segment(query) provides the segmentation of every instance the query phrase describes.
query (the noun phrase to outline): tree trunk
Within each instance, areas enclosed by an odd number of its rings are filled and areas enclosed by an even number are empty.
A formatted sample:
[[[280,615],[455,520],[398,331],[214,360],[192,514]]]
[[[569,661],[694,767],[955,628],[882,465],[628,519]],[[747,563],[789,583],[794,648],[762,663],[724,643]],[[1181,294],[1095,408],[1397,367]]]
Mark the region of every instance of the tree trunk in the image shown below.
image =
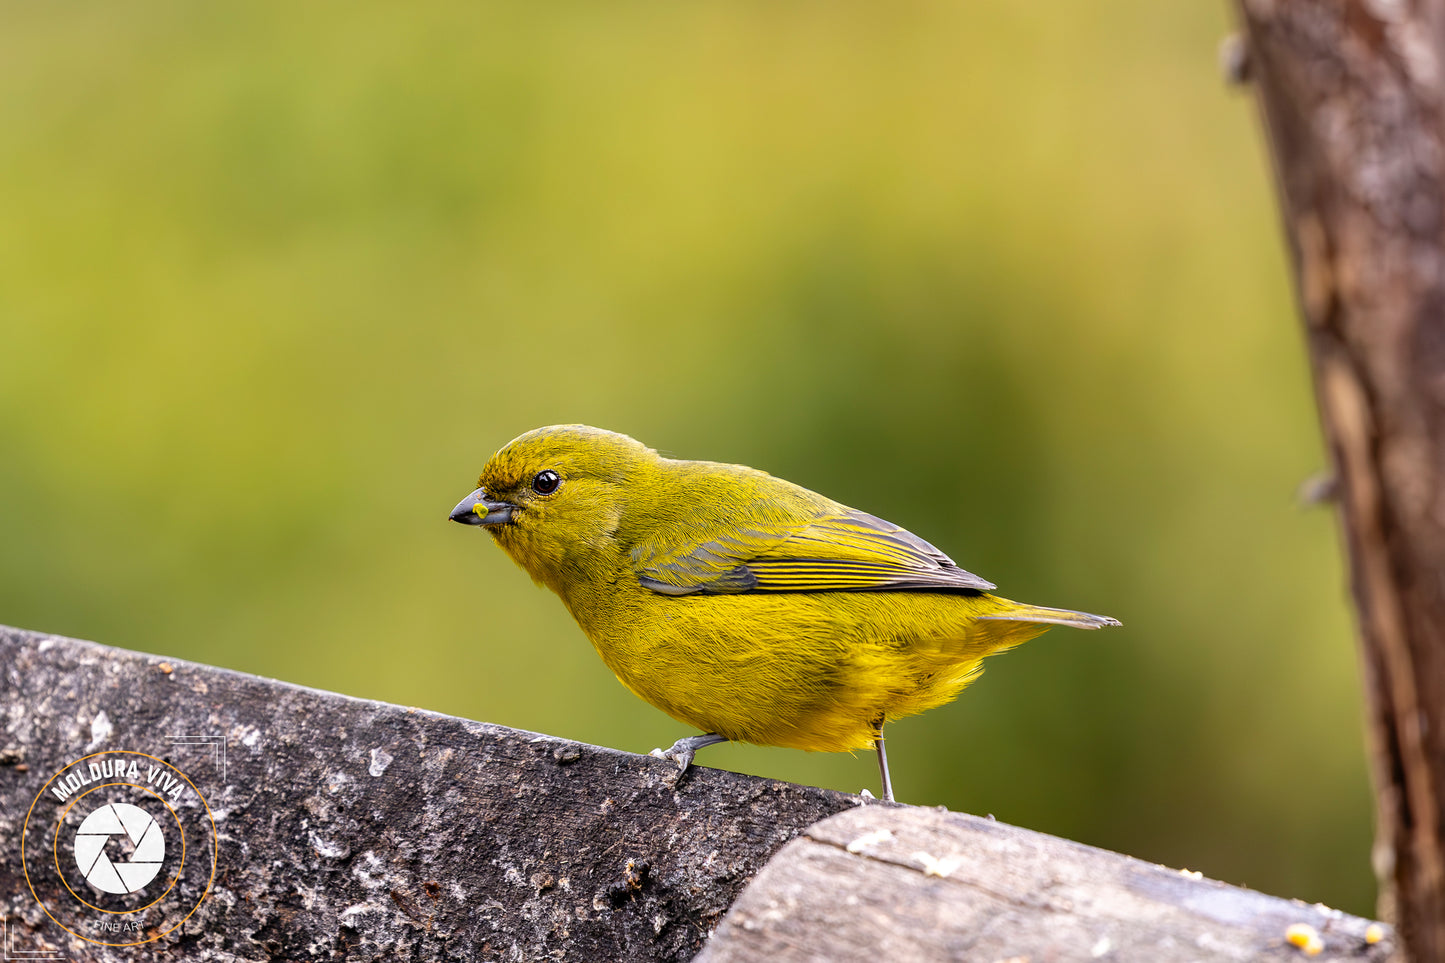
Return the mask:
[[[1442,251],[1445,143],[1441,122],[1445,41],[1445,0],[1236,0],[1245,31],[1243,70],[1255,85],[1271,149],[1325,435],[1332,454],[1358,618],[1369,718],[1371,764],[1377,793],[1376,869],[1381,881],[1381,914],[1395,919],[1409,960],[1445,961],[1445,853],[1442,849],[1442,801],[1445,797],[1445,255]]]

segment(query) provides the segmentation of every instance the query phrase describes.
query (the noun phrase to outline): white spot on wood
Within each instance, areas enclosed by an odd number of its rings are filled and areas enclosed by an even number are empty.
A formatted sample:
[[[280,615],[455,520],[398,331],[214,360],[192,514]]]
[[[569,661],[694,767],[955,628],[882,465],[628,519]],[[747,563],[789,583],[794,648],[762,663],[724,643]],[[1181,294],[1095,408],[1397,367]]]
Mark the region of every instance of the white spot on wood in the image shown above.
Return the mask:
[[[867,847],[890,839],[894,836],[890,830],[885,828],[866,833],[853,840],[846,845],[845,850],[851,854],[857,854]]]
[[[342,927],[354,930],[359,929],[360,918],[369,913],[383,913],[383,908],[372,902],[367,902],[350,905],[339,914],[339,920]]]
[[[384,883],[384,862],[371,851],[366,851],[353,863],[352,874],[366,889],[375,889],[381,887]]]
[[[925,876],[934,876],[946,878],[961,865],[963,861],[962,857],[956,855],[939,859],[925,852],[917,851],[910,855],[921,864]]]
[[[86,751],[92,750],[110,738],[115,730],[105,711],[101,710],[90,723],[91,739]]]
[[[310,835],[313,848],[320,856],[330,859],[344,858],[350,854],[350,846],[346,842],[321,838],[313,831]]]

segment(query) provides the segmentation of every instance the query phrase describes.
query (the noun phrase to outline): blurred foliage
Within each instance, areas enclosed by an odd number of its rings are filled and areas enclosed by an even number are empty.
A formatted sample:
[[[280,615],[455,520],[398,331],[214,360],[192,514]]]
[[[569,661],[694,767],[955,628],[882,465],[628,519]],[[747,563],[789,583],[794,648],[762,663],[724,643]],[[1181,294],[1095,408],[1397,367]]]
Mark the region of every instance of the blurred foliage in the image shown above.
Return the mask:
[[[1001,659],[954,705],[891,727],[896,783],[905,800],[969,810],[1278,893],[1371,912],[1370,810],[1351,629],[1332,514],[1298,509],[1295,488],[1324,463],[1253,107],[1220,83],[1214,49],[1229,27],[1223,6],[1113,0],[1036,10],[1014,3],[477,5],[100,3],[0,4],[0,620],[642,752],[686,733],[613,680],[555,598],[535,588],[478,532],[445,522],[491,451],[531,426],[574,420],[625,431],[673,455],[750,463],[912,528],[1017,598],[1114,614],[1126,627],[1089,636],[1059,630]],[[705,752],[704,763],[854,791],[877,782],[872,758],[727,745]]]

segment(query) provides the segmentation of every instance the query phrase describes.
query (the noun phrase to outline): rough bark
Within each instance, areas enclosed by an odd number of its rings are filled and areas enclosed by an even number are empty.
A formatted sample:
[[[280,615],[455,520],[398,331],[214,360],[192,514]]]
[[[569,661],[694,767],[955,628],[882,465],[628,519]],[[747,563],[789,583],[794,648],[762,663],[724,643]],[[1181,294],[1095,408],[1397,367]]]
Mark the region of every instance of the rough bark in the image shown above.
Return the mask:
[[[919,808],[868,807],[830,817],[785,846],[743,892],[699,958],[699,963],[917,961],[945,960],[1142,961],[1157,963],[1224,961],[1300,960],[1311,958],[1287,938],[1291,926],[1310,926],[1317,935],[1317,960],[1385,960],[1391,943],[1368,921],[1321,907],[1280,899],[973,816]]]
[[[861,803],[859,797],[698,767],[679,780],[671,762],[416,710],[311,690],[219,669],[0,627],[0,918],[4,918],[5,959],[49,949],[69,960],[119,961],[156,960],[681,960],[692,958],[740,889],[775,850],[811,822]],[[113,759],[121,749],[166,758],[191,779],[215,818],[218,844],[214,881],[191,918],[156,942],[114,949],[76,939],[45,914],[29,886],[87,938],[126,943],[160,932],[204,891],[209,858],[204,805],[189,797],[176,806],[190,845],[187,864],[202,871],[195,880],[184,879],[147,913],[112,917],[80,907],[57,879],[57,866],[74,875],[66,833],[52,862],[47,838],[63,805],[45,787],[52,774],[90,752]],[[139,936],[100,928],[121,919],[140,921]],[[102,908],[113,906],[72,878],[79,893]],[[30,855],[21,869],[22,832]]]
[[[679,780],[672,763],[398,706],[360,700],[200,665],[0,627],[0,916],[5,959],[97,961],[376,960],[684,960],[705,946],[711,960],[1009,959],[1238,960],[1297,954],[1284,940],[1290,922],[1314,925],[1332,959],[1382,959],[1393,939],[1387,927],[1366,943],[1368,921],[1265,896],[989,820],[862,800],[858,797],[698,767]],[[175,882],[148,911],[139,909],[161,886],[113,897],[88,887],[79,865],[87,814],[129,800],[154,813],[168,836],[164,879],[184,838],[187,850]],[[100,764],[131,751],[168,761],[197,791],[167,795],[164,806],[124,779],[159,787],[145,776],[103,775],[57,799],[84,756]],[[114,837],[105,850],[118,864],[141,859]],[[734,898],[757,878],[719,928]]]
[[[1377,807],[1376,869],[1382,881],[1382,915],[1396,919],[1410,960],[1445,961],[1445,591],[1445,236],[1445,130],[1442,126],[1442,46],[1445,42],[1445,0],[1235,0],[1245,29],[1246,74],[1255,83],[1273,158],[1324,430],[1333,457],[1361,641]]]

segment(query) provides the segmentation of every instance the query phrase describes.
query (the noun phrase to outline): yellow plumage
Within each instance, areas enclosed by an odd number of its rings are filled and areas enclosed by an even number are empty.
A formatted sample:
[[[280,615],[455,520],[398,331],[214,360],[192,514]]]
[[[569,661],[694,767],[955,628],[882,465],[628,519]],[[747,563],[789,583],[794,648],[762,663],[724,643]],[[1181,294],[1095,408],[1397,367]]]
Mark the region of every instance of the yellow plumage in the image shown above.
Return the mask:
[[[748,467],[663,458],[627,436],[583,426],[557,426],[526,433],[495,454],[479,477],[479,488],[453,511],[453,519],[486,526],[501,547],[531,576],[560,596],[608,666],[631,691],[681,722],[731,740],[831,752],[881,746],[881,723],[946,704],[977,674],[983,657],[1029,640],[1055,623],[1091,629],[1118,623],[1106,617],[1016,603],[989,593],[994,585],[958,567],[943,552],[899,527]]]

